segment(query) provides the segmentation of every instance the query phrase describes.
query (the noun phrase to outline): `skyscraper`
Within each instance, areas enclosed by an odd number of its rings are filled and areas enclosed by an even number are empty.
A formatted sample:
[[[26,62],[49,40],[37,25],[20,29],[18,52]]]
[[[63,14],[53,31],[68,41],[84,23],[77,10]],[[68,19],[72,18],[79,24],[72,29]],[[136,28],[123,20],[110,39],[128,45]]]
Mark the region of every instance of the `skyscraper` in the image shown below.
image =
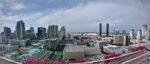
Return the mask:
[[[142,31],[140,30],[138,30],[137,35],[137,39],[140,40],[142,39]]]
[[[58,36],[58,26],[56,25],[49,25],[48,28],[48,32],[47,30],[48,34],[48,38],[57,38]]]
[[[0,44],[3,43],[2,40],[2,34],[0,32]]]
[[[38,34],[38,39],[41,39],[46,38],[46,28],[42,27],[38,27],[38,32],[37,36]]]
[[[62,26],[59,32],[59,38],[62,39],[65,37],[66,31],[65,26]]]
[[[122,30],[122,35],[126,35],[126,30]]]
[[[11,38],[11,28],[7,27],[4,27],[4,34],[8,40],[9,39]]]
[[[129,34],[131,39],[134,39],[134,29],[131,29],[130,34]]]
[[[27,39],[30,37],[30,32],[31,34],[30,30],[26,30],[25,33],[26,31],[26,35],[25,35]]]
[[[24,39],[25,39],[25,26],[23,21],[21,20],[22,21],[18,21],[16,27],[16,31],[17,39],[21,40]]]
[[[142,38],[146,39],[145,38],[146,36],[146,31],[148,30],[148,26],[147,25],[143,25],[142,28]]]
[[[13,33],[12,31],[12,39],[17,39],[17,34],[15,30]]]
[[[32,27],[30,27],[30,32],[33,33],[34,33],[34,28]]]
[[[66,31],[65,26],[62,26],[60,30],[64,33],[65,36]]]
[[[113,30],[113,34],[116,35],[120,34],[119,30]]]
[[[145,39],[150,40],[150,30],[147,30],[146,33]]]
[[[106,36],[109,36],[109,23],[107,23],[106,26]]]
[[[99,23],[99,36],[102,36],[102,23]]]
[[[8,43],[8,39],[3,31],[1,34],[1,38],[2,42],[0,43]]]
[[[149,35],[148,33],[149,39],[150,41],[150,30],[148,31]]]

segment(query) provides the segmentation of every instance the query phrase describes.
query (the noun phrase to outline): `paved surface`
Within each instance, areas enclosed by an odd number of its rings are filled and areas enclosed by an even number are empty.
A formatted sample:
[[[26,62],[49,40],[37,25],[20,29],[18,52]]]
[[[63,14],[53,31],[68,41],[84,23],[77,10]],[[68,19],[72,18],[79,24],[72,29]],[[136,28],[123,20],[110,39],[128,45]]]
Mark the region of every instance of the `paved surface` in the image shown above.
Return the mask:
[[[16,64],[11,62],[10,62],[0,58],[0,64]]]
[[[0,56],[4,55],[2,54],[4,53],[0,51]]]

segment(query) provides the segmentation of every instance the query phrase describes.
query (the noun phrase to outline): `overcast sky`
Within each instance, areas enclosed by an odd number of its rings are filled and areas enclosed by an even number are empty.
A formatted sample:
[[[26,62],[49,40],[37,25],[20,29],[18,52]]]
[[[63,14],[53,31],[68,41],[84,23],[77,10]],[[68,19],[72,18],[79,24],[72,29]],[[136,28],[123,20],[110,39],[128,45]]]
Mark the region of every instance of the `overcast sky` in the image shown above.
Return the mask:
[[[58,27],[65,26],[67,31],[68,32],[98,32],[98,24],[101,22],[103,25],[103,30],[105,30],[105,25],[106,23],[110,23],[110,29],[112,30],[110,31],[119,29],[120,30],[129,30],[133,28],[134,29],[140,29],[143,24],[146,24],[150,26],[150,0],[0,0],[0,31],[2,31],[4,26],[7,26],[12,28],[12,32],[15,28],[16,24],[17,21],[22,20],[25,22],[26,29],[30,29],[28,28],[32,26],[36,29],[40,26],[41,27],[42,26],[47,28],[49,26],[47,25],[55,24],[60,26]]]

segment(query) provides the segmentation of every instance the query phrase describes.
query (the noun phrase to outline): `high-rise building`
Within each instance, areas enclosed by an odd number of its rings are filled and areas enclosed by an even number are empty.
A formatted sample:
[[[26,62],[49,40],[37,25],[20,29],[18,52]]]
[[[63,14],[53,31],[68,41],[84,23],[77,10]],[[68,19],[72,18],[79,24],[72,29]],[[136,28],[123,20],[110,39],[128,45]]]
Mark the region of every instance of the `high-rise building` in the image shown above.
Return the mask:
[[[99,23],[99,36],[102,36],[102,23]]]
[[[30,32],[33,33],[34,33],[34,28],[32,27],[30,27]]]
[[[148,33],[149,39],[150,41],[150,30],[148,31],[149,35]]]
[[[145,40],[146,36],[146,31],[148,30],[148,26],[147,25],[143,25],[142,28],[142,38],[144,38]]]
[[[150,40],[150,30],[147,30],[146,33],[145,39]]]
[[[8,39],[4,32],[2,32],[1,35],[2,39],[2,43],[8,43]]]
[[[26,30],[25,33],[26,31],[26,38],[28,39],[30,36],[30,32],[31,34],[30,30]]]
[[[15,30],[13,33],[12,31],[12,39],[17,39],[17,34]]]
[[[36,38],[34,31],[33,32],[30,28],[30,30],[26,30],[26,37],[27,39],[31,39],[32,40]]]
[[[4,43],[2,41],[2,34],[0,32],[0,43]]]
[[[142,38],[142,32],[143,31],[139,30],[137,32],[137,40],[141,40]]]
[[[64,33],[65,36],[66,31],[65,26],[62,26],[60,30]]]
[[[29,30],[26,30],[26,38],[31,39],[35,39],[36,37],[34,32],[34,28],[32,27],[31,26]]]
[[[131,29],[130,34],[129,34],[131,39],[134,39],[134,29]]]
[[[59,32],[59,38],[62,39],[65,37],[66,31],[65,26],[62,26]]]
[[[58,36],[58,26],[56,25],[49,25],[47,32],[48,34],[48,38],[57,38]]]
[[[119,30],[113,30],[113,35],[117,35],[120,34]]]
[[[42,27],[38,27],[38,32],[37,36],[38,34],[38,39],[41,39],[46,38],[46,28]]]
[[[107,23],[106,26],[106,36],[109,36],[109,23]]]
[[[11,38],[11,28],[7,27],[4,27],[4,34],[8,40],[9,39]]]
[[[122,35],[126,35],[126,31],[124,30],[122,30]]]
[[[25,39],[25,25],[23,21],[21,20],[22,21],[18,21],[16,27],[16,31],[17,39],[21,40],[24,39]]]

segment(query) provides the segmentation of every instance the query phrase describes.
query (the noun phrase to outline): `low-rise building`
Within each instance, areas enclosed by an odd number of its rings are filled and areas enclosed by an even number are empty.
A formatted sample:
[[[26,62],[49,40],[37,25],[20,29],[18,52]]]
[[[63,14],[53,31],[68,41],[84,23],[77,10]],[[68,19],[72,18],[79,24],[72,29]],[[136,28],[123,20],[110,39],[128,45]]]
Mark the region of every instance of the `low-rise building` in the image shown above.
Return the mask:
[[[69,60],[74,59],[83,58],[85,56],[84,51],[84,49],[82,47],[74,45],[68,44],[67,43],[63,51],[63,59],[65,60]]]
[[[25,42],[28,40],[20,40],[16,39],[13,39],[9,40],[9,43],[12,45],[18,45],[22,47],[25,47],[27,43]]]
[[[0,47],[0,51],[5,52],[5,53],[17,50],[19,46],[18,45],[14,45],[10,46],[12,45],[1,44]]]
[[[121,47],[113,45],[107,45],[109,46],[104,46],[104,52],[109,53],[114,53],[112,52],[119,53],[123,53],[123,47]]]
[[[55,39],[48,39],[40,40],[39,43],[41,43],[44,47],[42,48],[47,49],[56,49],[56,47],[57,47],[59,43],[59,39],[57,38],[53,38]]]
[[[102,37],[102,40],[107,42],[111,42],[113,39],[113,37],[112,36],[108,36],[106,37]]]
[[[105,41],[101,41],[103,40],[99,41],[96,41],[95,47],[99,49],[105,46],[108,46],[109,43]]]
[[[101,50],[95,47],[79,46],[70,44],[67,44],[64,49],[63,54],[63,59],[67,61],[81,59],[79,58],[84,58],[90,56],[96,55],[100,55],[101,54]]]
[[[84,47],[84,51],[85,55],[96,55],[101,54],[101,50],[95,47]]]
[[[130,44],[130,37],[129,36],[119,35],[114,35],[113,38],[113,43],[111,44],[120,45],[125,45],[123,46],[128,45],[129,42]]]

